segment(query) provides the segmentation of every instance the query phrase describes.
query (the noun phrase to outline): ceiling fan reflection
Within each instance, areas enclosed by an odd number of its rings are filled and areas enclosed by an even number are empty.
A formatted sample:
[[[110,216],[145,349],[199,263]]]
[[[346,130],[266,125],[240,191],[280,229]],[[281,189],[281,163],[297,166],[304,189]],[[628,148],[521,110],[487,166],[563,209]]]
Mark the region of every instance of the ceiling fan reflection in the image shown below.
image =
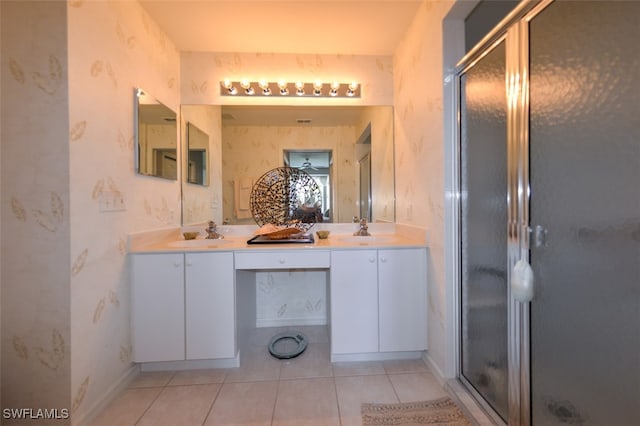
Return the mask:
[[[317,168],[313,166],[309,160],[308,156],[306,159],[305,157],[305,162],[303,162],[299,168],[299,169],[304,170],[308,170],[308,169],[316,171],[318,170]]]

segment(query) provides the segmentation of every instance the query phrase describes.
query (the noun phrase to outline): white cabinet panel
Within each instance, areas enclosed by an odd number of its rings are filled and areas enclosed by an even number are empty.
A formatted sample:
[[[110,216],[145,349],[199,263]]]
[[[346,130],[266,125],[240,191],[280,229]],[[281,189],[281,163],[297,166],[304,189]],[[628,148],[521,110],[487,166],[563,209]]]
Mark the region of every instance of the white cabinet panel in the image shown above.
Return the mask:
[[[331,311],[331,338],[332,354],[367,353],[378,351],[378,300],[377,277],[377,250],[332,250],[331,255],[330,289]]]
[[[263,250],[252,252],[239,252],[235,254],[235,265],[236,269],[246,270],[261,269],[269,270],[303,268],[329,268],[330,264],[330,255],[328,250],[313,250],[303,251],[285,250],[281,251],[273,250]]]
[[[381,352],[398,351],[410,351],[425,350],[427,346],[427,268],[426,249],[395,249],[391,250],[378,250],[379,323],[380,332],[379,343]]]
[[[168,361],[181,360],[185,357],[184,341],[185,337],[183,254],[171,254],[133,255],[131,259],[132,265],[132,320],[133,360],[137,362]]]
[[[202,359],[231,358],[235,356],[235,298],[233,256],[232,252],[220,253],[189,253],[185,255],[186,266],[185,273],[186,323],[186,359]]]

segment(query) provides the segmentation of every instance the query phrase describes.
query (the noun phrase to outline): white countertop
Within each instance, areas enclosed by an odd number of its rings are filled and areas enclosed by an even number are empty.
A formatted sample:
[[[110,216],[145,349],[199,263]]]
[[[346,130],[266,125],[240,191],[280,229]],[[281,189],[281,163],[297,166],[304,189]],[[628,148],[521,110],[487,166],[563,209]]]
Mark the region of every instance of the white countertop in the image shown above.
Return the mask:
[[[215,251],[276,250],[309,250],[387,248],[404,248],[427,247],[426,231],[422,230],[416,233],[416,228],[392,224],[369,224],[369,231],[372,237],[359,237],[353,236],[354,224],[327,224],[320,227],[314,227],[308,232],[314,234],[315,243],[272,243],[250,244],[246,243],[255,235],[253,233],[257,227],[238,226],[219,226],[218,231],[225,237],[221,240],[206,240],[201,234],[196,240],[184,241],[182,232],[203,227],[188,227],[167,229],[133,234],[129,236],[129,253],[191,252]],[[319,239],[314,232],[319,229],[328,229],[332,232],[327,239]]]

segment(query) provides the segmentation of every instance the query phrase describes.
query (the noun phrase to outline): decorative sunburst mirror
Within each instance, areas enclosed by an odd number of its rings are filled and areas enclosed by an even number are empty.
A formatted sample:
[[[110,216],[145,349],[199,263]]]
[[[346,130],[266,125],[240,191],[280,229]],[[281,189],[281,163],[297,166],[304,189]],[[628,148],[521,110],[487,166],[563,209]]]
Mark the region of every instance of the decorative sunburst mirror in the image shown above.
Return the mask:
[[[257,180],[252,189],[250,200],[250,204],[253,217],[258,225],[272,224],[281,226],[294,227],[306,231],[312,227],[314,223],[322,221],[322,214],[321,207],[322,195],[319,187],[313,177],[304,171],[297,168],[287,167],[280,167],[268,171]]]

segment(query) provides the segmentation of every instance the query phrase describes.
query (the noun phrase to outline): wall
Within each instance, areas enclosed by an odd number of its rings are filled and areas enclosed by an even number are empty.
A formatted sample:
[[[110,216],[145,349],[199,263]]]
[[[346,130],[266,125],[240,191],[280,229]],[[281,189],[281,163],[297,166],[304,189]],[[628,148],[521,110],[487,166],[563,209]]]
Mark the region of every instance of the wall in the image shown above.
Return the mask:
[[[446,301],[447,285],[445,279],[445,210],[444,206],[445,150],[451,142],[444,140],[443,131],[444,116],[443,109],[443,53],[442,26],[443,20],[454,2],[425,0],[394,55],[394,83],[396,171],[397,222],[427,228],[429,232],[429,331],[429,356],[442,375],[449,361],[447,353],[447,334],[452,332],[447,327],[448,306]]]
[[[182,104],[210,104],[215,105],[230,104],[267,104],[316,105],[320,104],[335,105],[393,105],[393,71],[391,57],[382,56],[334,55],[289,54],[199,52],[181,52],[182,73]],[[276,96],[265,98],[220,96],[220,82],[227,78],[236,81],[244,78],[256,81],[263,79],[274,82],[284,78],[290,81],[301,80],[311,82],[316,80],[350,82],[356,79],[361,85],[361,99],[308,98],[288,97],[284,98]]]
[[[68,3],[69,130],[64,141],[68,144],[71,206],[69,210],[71,226],[69,251],[71,308],[71,405],[74,423],[80,422],[98,408],[105,397],[110,397],[132,372],[129,326],[129,287],[126,242],[127,235],[132,232],[180,225],[180,182],[135,175],[133,121],[134,87],[141,87],[171,109],[178,111],[180,102],[179,87],[180,76],[179,53],[137,2],[106,1],[72,1]],[[125,205],[125,211],[103,212],[100,207],[102,198],[112,196],[122,197]]]
[[[63,409],[70,407],[70,255],[70,218],[67,74],[67,25],[66,6],[64,2],[3,2],[2,6],[2,189],[2,239],[1,243],[2,263],[2,408],[38,407]],[[68,419],[61,419],[51,424],[66,424]]]
[[[395,204],[394,133],[393,115],[389,115],[383,109],[376,107],[368,107],[363,113],[359,129],[363,129],[371,123],[371,183],[372,209],[372,218],[377,222],[394,222]],[[348,222],[350,216],[346,216],[344,222]],[[356,200],[359,198],[357,194]]]

